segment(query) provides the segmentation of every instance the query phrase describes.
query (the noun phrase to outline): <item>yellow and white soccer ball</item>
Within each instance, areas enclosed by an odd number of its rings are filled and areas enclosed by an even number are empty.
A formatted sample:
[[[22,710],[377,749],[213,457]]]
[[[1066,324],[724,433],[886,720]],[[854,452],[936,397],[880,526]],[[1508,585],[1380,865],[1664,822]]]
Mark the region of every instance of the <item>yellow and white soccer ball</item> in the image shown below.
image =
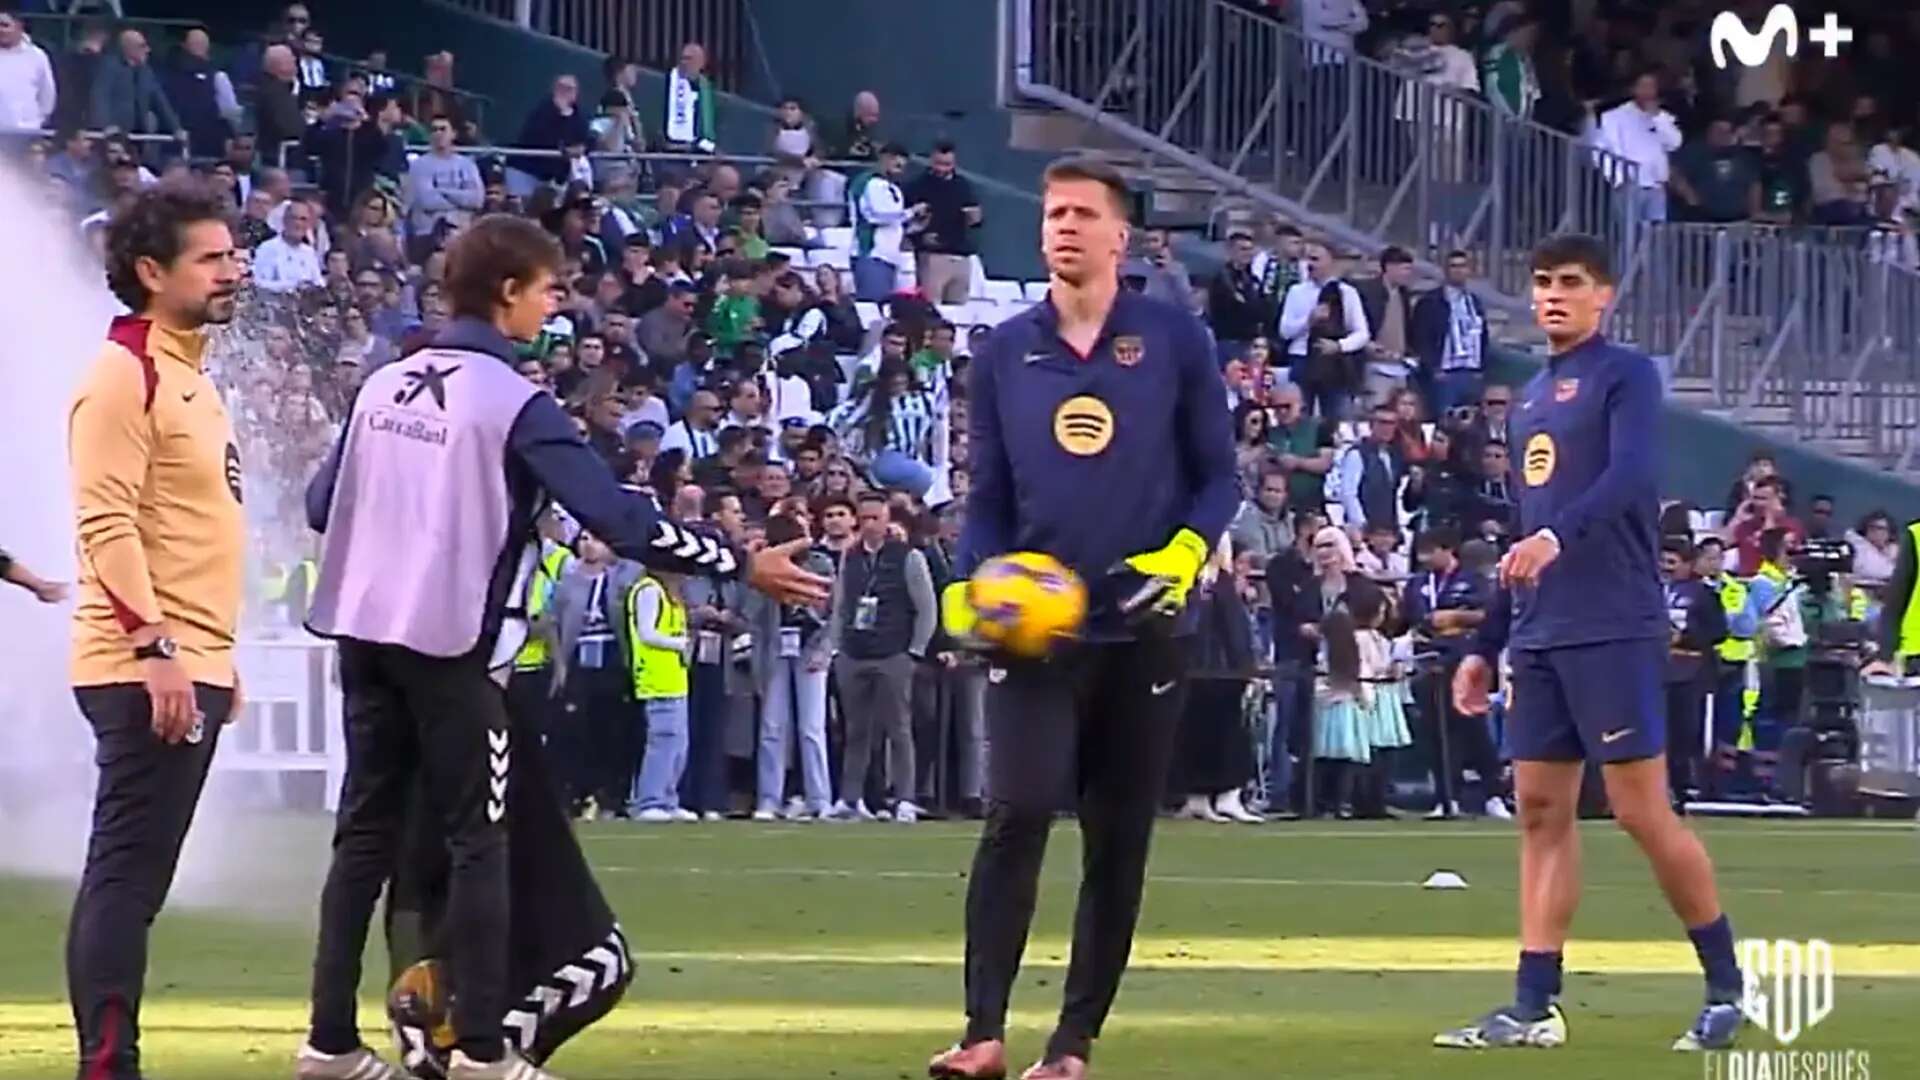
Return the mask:
[[[1024,551],[1006,554],[988,560],[979,567],[968,583],[967,598],[978,619],[974,633],[987,644],[1014,655],[1034,659],[1046,657],[1059,642],[1077,636],[1085,619],[1088,593],[1082,580],[1056,558],[1041,552]]]

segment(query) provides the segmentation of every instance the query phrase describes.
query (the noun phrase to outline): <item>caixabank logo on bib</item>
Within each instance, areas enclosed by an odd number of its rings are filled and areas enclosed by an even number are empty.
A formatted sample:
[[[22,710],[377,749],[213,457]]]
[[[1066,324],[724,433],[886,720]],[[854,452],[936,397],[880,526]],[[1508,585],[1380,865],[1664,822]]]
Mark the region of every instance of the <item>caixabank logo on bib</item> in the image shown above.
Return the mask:
[[[1835,1011],[1835,971],[1832,946],[1824,940],[1803,941],[1750,939],[1739,943],[1739,958],[1744,981],[1741,1009],[1750,1027],[1764,1033],[1764,1038],[1748,1038],[1746,1047],[1703,1054],[1703,1080],[1872,1080],[1870,1053],[1860,1049],[1814,1048],[1808,1035]]]

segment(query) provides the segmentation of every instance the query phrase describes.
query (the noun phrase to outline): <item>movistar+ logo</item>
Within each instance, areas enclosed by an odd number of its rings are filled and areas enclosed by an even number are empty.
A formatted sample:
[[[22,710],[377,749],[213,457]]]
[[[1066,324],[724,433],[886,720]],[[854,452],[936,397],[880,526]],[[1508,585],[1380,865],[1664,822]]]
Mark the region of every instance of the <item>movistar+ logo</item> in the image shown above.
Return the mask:
[[[1715,67],[1724,71],[1729,65],[1728,52],[1743,66],[1751,68],[1763,65],[1771,57],[1777,39],[1785,37],[1784,54],[1790,58],[1798,55],[1801,32],[1798,17],[1793,9],[1785,3],[1777,3],[1770,8],[1757,32],[1750,30],[1738,14],[1732,11],[1721,11],[1713,20],[1710,30],[1710,48]],[[1834,13],[1827,12],[1822,23],[1807,32],[1806,39],[1822,48],[1824,55],[1830,59],[1837,56],[1841,45],[1850,43],[1854,36],[1853,28],[1842,25]]]

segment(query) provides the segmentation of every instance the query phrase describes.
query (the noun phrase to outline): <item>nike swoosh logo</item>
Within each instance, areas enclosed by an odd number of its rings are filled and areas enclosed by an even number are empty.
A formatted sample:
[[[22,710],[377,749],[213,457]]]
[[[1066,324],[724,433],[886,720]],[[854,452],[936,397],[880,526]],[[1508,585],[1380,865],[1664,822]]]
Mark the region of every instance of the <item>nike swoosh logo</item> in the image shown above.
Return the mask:
[[[1154,684],[1150,687],[1150,691],[1153,696],[1161,696],[1171,690],[1175,684],[1172,680],[1164,683],[1158,683]]]
[[[1629,728],[1610,732],[1603,733],[1601,737],[1602,744],[1611,744],[1633,733],[1634,728]]]
[[[182,395],[182,401],[191,403],[197,396],[197,391],[192,392],[184,392]]]
[[[1045,360],[1049,358],[1051,354],[1043,351],[1038,352],[1029,352],[1024,357],[1024,362],[1029,364]]]

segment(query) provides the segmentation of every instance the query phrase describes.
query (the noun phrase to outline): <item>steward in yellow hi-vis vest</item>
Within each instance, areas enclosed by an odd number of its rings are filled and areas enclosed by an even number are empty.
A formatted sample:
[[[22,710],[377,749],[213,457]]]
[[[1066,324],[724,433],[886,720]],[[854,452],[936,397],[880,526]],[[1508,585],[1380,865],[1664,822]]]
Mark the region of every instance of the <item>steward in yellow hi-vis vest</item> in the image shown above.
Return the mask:
[[[515,672],[541,671],[549,667],[551,659],[549,634],[545,632],[545,620],[551,608],[555,587],[574,555],[566,548],[556,544],[547,544],[528,586],[526,614],[532,629],[525,644],[514,659]]]
[[[689,685],[687,647],[687,609],[674,590],[669,590],[658,576],[647,575],[634,584],[628,607],[632,620],[630,630],[634,698],[642,702],[665,698],[686,698]]]
[[[1886,587],[1881,623],[1880,655],[1889,659],[1895,670],[1904,673],[1920,670],[1920,521],[1914,521],[1903,530],[1894,572]]]
[[[635,582],[628,599],[633,693],[645,713],[647,736],[640,768],[632,786],[632,808],[637,819],[646,822],[694,821],[698,816],[682,806],[679,789],[688,761],[690,744],[688,701],[691,645],[688,629],[688,611],[677,576],[651,573]]]

